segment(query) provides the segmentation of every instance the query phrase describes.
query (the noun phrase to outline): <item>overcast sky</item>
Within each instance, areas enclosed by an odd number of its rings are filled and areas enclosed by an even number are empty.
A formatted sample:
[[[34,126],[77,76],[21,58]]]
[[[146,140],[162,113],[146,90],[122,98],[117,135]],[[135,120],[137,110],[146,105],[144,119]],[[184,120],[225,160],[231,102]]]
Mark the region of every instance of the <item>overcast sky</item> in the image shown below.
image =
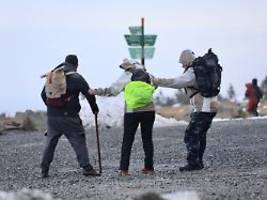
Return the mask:
[[[78,54],[80,66],[79,70],[87,80],[91,87],[100,87],[109,86],[122,72],[118,67],[124,57],[129,57],[126,41],[123,36],[129,32],[128,27],[140,25],[140,18],[145,16],[145,34],[158,34],[154,59],[146,61],[146,67],[154,75],[160,77],[175,77],[182,73],[182,69],[178,61],[178,57],[181,51],[188,48],[192,49],[198,55],[203,55],[211,46],[218,55],[223,69],[222,94],[225,95],[230,83],[233,84],[239,98],[243,98],[245,89],[244,84],[256,76],[260,83],[267,74],[266,56],[267,52],[267,1],[259,0],[239,0],[225,1],[203,0],[179,1],[175,0],[155,1],[138,0],[132,1],[121,0],[99,1],[78,0],[74,1],[62,0],[48,0],[42,1],[30,0],[16,1],[12,0],[6,1],[1,0],[0,15],[0,50],[1,70],[0,89],[1,93],[0,104],[0,112],[11,112],[28,109],[45,109],[40,98],[40,92],[45,82],[38,77],[64,60],[65,56],[70,53]]]

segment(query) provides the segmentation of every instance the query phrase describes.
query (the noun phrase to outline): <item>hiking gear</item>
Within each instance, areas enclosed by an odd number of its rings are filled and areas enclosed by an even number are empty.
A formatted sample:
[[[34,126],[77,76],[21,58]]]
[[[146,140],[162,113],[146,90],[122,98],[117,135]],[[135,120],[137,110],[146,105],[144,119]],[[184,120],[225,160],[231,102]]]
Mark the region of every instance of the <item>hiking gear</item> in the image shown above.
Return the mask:
[[[48,176],[48,171],[50,170],[46,169],[42,169],[41,172],[41,178],[47,178]]]
[[[199,163],[197,163],[193,165],[189,164],[188,164],[184,166],[179,168],[179,171],[182,172],[191,171],[200,170],[204,168],[202,167],[201,167]]]
[[[132,72],[131,81],[141,81],[146,83],[151,84],[151,81],[150,76],[145,70],[141,69],[137,69],[130,71]]]
[[[75,66],[76,68],[78,65],[78,57],[75,55],[67,55],[65,59],[65,62],[69,63]]]
[[[95,114],[95,121],[96,133],[97,143],[98,157],[99,169],[99,173],[101,176],[102,172],[101,157],[100,143],[99,139],[98,122],[97,118],[97,114]]]
[[[200,168],[203,169],[204,167],[204,165],[203,160],[200,160],[199,163]]]
[[[48,172],[42,172],[41,174],[41,178],[47,178],[48,176]]]
[[[124,92],[124,95],[127,107],[131,109],[141,108],[146,106],[150,104],[153,100],[153,96],[155,89],[152,85],[149,84],[142,81],[132,81],[126,85]]]
[[[132,75],[131,78],[131,82],[129,83],[125,86],[124,95],[127,107],[127,108],[132,109],[141,108],[146,106],[150,104],[153,100],[153,96],[155,89],[150,83],[151,83],[150,76],[147,72],[142,69],[134,69],[136,70],[131,70]]]
[[[98,174],[93,168],[84,167],[86,168],[83,168],[82,174],[85,176],[100,176],[99,172]]]
[[[120,170],[128,170],[129,168],[130,158],[132,147],[137,129],[140,123],[141,133],[141,137],[143,145],[144,155],[145,153],[144,164],[145,168],[152,169],[153,169],[153,161],[154,149],[152,137],[153,131],[153,126],[155,119],[155,111],[146,111],[148,112],[143,112],[125,113],[124,116],[124,129],[123,140],[122,144],[121,151]]]
[[[213,97],[218,95],[220,91],[221,80],[221,76],[222,68],[218,62],[219,61],[217,55],[213,53],[211,47],[206,54],[202,57],[199,57],[194,60],[192,64],[193,69],[195,74],[196,80],[198,87],[196,92],[189,97],[191,98],[198,93],[199,93],[204,97]]]
[[[67,87],[66,76],[77,72],[71,72],[65,73],[64,70],[64,66],[59,66],[61,67],[56,67],[56,68],[47,74],[46,78],[45,89],[46,97],[47,97],[46,101],[47,105],[58,107],[62,107],[63,106],[69,101],[70,101],[71,97],[66,95],[67,89]]]
[[[143,174],[152,175],[154,174],[154,168],[143,168],[142,171]]]
[[[118,175],[121,176],[130,176],[130,175],[127,170],[121,170]]]
[[[64,63],[64,70],[65,74],[70,74],[66,76],[66,83],[67,87],[65,96],[70,97],[68,102],[66,102],[64,106],[60,107],[55,106],[47,105],[47,115],[50,116],[65,117],[63,116],[73,117],[77,117],[79,114],[81,107],[79,100],[79,96],[81,92],[82,93],[90,104],[91,109],[94,113],[98,112],[98,107],[96,103],[96,99],[94,95],[89,94],[89,92],[88,92],[90,88],[86,80],[78,73],[74,71],[75,67],[72,65],[68,63]],[[46,92],[44,87],[41,95],[43,100],[46,105],[47,103],[47,97]]]

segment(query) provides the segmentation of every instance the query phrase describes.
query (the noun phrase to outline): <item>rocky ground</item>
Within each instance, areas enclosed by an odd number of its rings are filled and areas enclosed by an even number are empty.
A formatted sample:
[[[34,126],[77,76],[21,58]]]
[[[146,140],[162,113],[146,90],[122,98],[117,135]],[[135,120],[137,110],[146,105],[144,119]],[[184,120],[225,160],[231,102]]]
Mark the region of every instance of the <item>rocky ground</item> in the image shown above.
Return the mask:
[[[125,199],[147,191],[154,191],[163,193],[179,191],[196,191],[201,199],[267,199],[267,119],[260,119],[256,120],[238,120],[219,122],[214,122],[208,134],[207,149],[205,157],[206,168],[201,171],[182,173],[177,169],[185,163],[185,147],[183,143],[184,130],[186,126],[155,128],[154,135],[156,174],[152,176],[142,175],[139,170],[143,167],[143,155],[141,139],[138,131],[132,153],[130,170],[132,177],[118,177],[117,170],[120,157],[120,151],[122,136],[122,129],[112,129],[101,130],[100,135],[102,150],[103,176],[94,178],[82,176],[76,161],[75,155],[64,136],[59,143],[48,179],[41,179],[39,165],[45,137],[40,132],[23,132],[15,131],[0,135],[0,191],[15,191],[25,188],[40,189],[46,192],[52,193],[54,197],[68,200],[79,199]],[[87,140],[92,163],[97,167],[95,135],[94,130],[88,130]]]

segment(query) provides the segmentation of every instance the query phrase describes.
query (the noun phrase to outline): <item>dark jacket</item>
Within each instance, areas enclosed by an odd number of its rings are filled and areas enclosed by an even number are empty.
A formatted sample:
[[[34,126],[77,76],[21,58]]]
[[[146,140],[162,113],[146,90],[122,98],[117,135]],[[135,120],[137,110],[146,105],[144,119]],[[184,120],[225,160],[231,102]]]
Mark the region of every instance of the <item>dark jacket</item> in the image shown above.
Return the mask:
[[[70,96],[70,101],[67,102],[65,106],[61,107],[56,107],[47,105],[47,116],[66,116],[73,117],[78,116],[81,108],[79,101],[79,94],[81,93],[85,96],[89,103],[91,107],[93,113],[97,113],[98,111],[98,107],[96,103],[96,99],[94,95],[90,95],[88,92],[89,88],[90,89],[88,84],[84,78],[78,73],[72,73],[74,74],[67,75],[66,78],[67,86],[67,90],[66,94],[69,98]],[[75,72],[77,68],[75,66],[68,63],[65,63],[64,68],[65,73],[74,71]],[[46,98],[45,88],[43,88],[41,95],[42,99],[46,105],[47,96]]]

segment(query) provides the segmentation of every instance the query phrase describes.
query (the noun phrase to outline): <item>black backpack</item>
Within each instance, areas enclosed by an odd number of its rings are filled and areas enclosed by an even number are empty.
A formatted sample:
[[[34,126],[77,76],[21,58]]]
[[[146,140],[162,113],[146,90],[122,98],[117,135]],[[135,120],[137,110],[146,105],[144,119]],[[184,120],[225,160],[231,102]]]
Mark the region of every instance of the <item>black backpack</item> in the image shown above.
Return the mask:
[[[194,96],[195,94],[199,93],[204,97],[213,97],[218,95],[220,91],[222,66],[220,66],[219,61],[217,55],[213,53],[211,47],[206,54],[204,56],[196,58],[193,62],[192,65],[196,77],[196,81],[198,86],[198,90],[196,93],[192,94],[190,98]]]
[[[145,82],[149,84],[151,83],[150,75],[144,70],[142,69],[135,69],[130,72],[132,72],[131,81],[140,81]]]

